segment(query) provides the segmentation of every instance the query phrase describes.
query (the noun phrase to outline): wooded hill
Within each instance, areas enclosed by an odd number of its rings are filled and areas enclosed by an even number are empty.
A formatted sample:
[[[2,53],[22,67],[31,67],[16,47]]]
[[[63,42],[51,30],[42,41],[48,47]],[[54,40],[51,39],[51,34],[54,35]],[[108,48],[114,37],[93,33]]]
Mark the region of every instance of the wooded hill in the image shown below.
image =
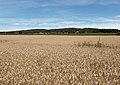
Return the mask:
[[[0,32],[1,35],[7,34],[5,35],[13,34],[20,35],[18,34],[23,35],[35,35],[33,34],[40,35],[120,35],[120,30],[116,29],[104,29],[90,28],[62,28],[58,29],[32,29],[26,30],[14,31],[4,32]]]

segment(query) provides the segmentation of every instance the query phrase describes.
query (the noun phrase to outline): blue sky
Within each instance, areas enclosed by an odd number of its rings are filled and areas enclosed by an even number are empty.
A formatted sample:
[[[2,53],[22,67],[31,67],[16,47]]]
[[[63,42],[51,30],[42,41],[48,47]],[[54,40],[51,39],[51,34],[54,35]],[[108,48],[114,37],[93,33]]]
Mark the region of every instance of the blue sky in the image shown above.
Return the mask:
[[[79,27],[83,28],[86,27],[105,28],[120,29],[120,0],[0,0],[0,31],[16,30],[33,29],[50,29],[54,28],[71,27]]]

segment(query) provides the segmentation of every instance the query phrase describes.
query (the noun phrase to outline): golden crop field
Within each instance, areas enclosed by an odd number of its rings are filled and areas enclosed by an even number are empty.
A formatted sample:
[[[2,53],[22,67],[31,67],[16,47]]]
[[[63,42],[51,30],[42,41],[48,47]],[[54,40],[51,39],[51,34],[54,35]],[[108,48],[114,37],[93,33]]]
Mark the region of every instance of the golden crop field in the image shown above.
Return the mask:
[[[66,36],[36,35],[1,35],[0,38],[0,85],[120,85],[120,37],[116,36]],[[98,40],[100,40],[100,44],[104,44],[104,46],[99,46],[101,47],[94,46]],[[90,43],[90,46],[83,42],[85,42],[86,41],[92,43],[92,46]]]

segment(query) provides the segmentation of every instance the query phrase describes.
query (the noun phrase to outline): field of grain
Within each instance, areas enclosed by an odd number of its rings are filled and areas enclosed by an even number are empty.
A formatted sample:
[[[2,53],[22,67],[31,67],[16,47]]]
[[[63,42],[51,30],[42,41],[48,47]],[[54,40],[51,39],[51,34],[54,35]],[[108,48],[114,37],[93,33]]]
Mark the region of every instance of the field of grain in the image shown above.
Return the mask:
[[[98,37],[92,36],[51,36],[45,35],[47,36],[33,35],[1,35],[0,38],[0,85],[120,85],[120,37],[116,36],[96,36]],[[81,43],[85,41],[91,41],[93,44],[97,42],[99,38],[101,42],[109,46],[107,47],[97,47],[77,46],[76,42],[77,43]]]

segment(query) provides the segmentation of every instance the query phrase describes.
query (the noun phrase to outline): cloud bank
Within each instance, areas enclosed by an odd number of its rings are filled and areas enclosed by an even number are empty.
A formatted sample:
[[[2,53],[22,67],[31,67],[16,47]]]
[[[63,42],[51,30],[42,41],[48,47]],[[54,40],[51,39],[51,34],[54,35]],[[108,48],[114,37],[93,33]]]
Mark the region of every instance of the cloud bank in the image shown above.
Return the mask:
[[[88,27],[95,28],[108,29],[106,28],[111,29],[120,29],[120,18],[116,18],[116,16],[112,17],[114,18],[97,17],[99,18],[91,18],[87,19],[89,18],[79,19],[79,18],[76,20],[71,19],[70,21],[70,19],[66,20],[68,19],[54,18],[46,18],[42,19],[44,18],[28,19],[21,19],[5,18],[0,18],[0,31],[15,30],[31,29],[52,29],[59,28],[74,27],[78,27],[83,28]]]
[[[4,8],[15,7],[24,7],[25,6],[29,8],[30,7],[34,8],[37,7],[43,7],[54,6],[69,5],[83,5],[96,4],[103,5],[116,4],[120,4],[120,0],[0,0],[0,8]]]
[[[81,28],[87,27],[106,28],[115,28],[120,29],[120,10],[118,9],[120,4],[120,0],[0,0],[0,31],[7,30],[11,30],[30,29],[42,28],[49,29],[55,28],[70,27],[83,27]]]

